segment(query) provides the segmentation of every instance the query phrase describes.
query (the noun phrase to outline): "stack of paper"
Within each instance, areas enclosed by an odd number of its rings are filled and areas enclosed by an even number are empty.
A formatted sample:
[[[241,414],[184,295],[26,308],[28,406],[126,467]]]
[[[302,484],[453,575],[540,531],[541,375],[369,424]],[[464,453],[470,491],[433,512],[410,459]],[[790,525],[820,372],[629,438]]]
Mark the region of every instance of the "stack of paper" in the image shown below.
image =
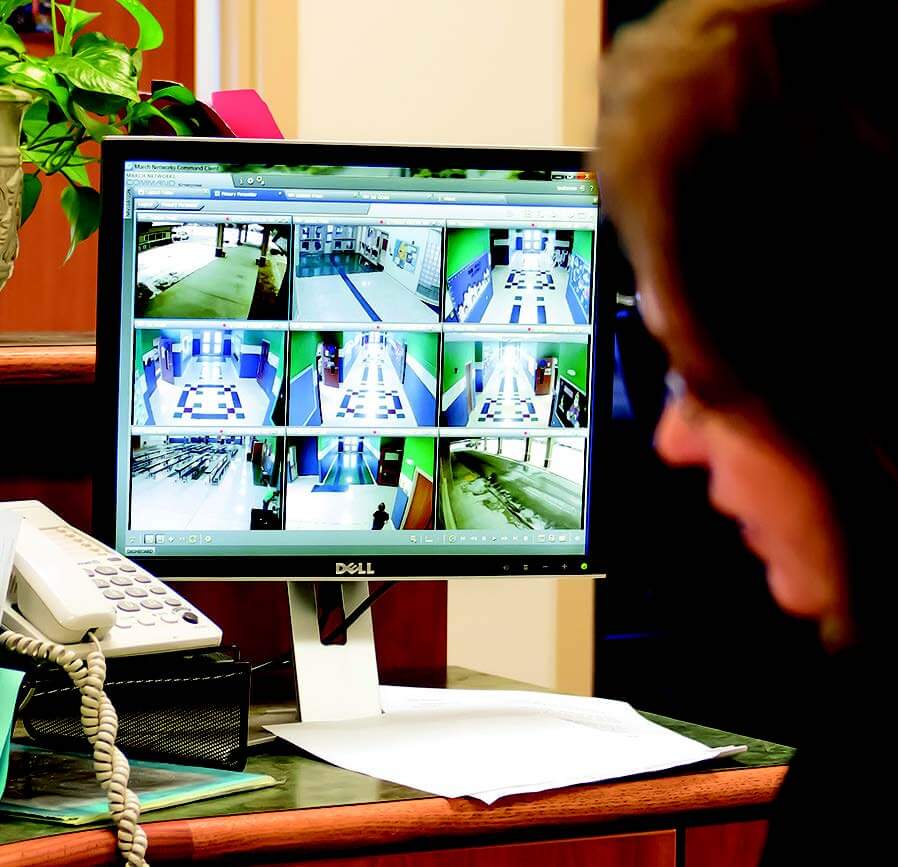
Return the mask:
[[[626,703],[602,699],[519,691],[452,690],[381,687],[383,715],[361,719],[322,723],[293,723],[266,727],[274,734],[332,764],[445,797],[471,796],[489,804],[506,795],[538,791],[662,770],[745,751],[745,746],[710,748],[646,720]]]

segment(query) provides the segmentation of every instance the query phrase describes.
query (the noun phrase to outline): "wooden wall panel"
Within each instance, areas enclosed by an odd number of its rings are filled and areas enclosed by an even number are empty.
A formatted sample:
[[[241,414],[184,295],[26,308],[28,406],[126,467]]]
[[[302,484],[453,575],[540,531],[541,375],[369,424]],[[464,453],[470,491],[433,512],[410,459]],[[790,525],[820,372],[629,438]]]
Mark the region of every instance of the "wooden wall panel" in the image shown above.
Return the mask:
[[[719,867],[724,864],[728,867],[758,867],[768,832],[768,822],[764,820],[750,821],[692,827],[685,831],[685,867]]]
[[[95,237],[81,244],[71,260],[62,265],[69,241],[68,225],[59,205],[59,196],[67,183],[59,176],[47,180],[37,208],[21,231],[19,256],[13,276],[0,295],[0,331],[92,331],[95,327],[97,252]],[[161,47],[145,54],[141,88],[148,90],[151,79],[173,79],[193,88],[195,76],[194,59],[194,0],[155,0],[149,4],[164,29],[165,41]],[[133,45],[137,37],[137,27],[130,15],[114,0],[91,0],[89,10],[101,12],[101,16],[87,28],[99,30],[111,37]],[[43,38],[25,37],[28,50],[44,56],[52,51],[52,42]]]
[[[317,867],[676,867],[675,831],[671,830],[637,834],[479,847],[415,853],[333,859],[314,862]],[[310,863],[303,861],[289,862],[294,867]]]

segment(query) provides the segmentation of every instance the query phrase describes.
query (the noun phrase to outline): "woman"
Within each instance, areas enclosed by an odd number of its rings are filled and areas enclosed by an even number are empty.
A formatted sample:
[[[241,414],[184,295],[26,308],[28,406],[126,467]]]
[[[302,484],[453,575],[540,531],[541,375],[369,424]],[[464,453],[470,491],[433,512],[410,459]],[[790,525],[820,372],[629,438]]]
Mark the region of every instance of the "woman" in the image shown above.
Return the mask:
[[[765,855],[765,865],[867,864],[876,850],[889,797],[865,791],[889,775],[876,757],[890,724],[876,714],[894,682],[892,625],[898,569],[898,292],[894,271],[898,112],[894,92],[898,4],[794,0],[673,0],[647,21],[622,33],[603,63],[599,171],[604,203],[635,267],[642,317],[669,354],[669,399],[656,432],[656,449],[670,464],[706,467],[712,504],[740,524],[745,542],[765,563],[770,591],[784,610],[817,621],[832,664],[817,706],[808,708],[807,734],[786,777]],[[779,676],[799,678],[785,659]]]

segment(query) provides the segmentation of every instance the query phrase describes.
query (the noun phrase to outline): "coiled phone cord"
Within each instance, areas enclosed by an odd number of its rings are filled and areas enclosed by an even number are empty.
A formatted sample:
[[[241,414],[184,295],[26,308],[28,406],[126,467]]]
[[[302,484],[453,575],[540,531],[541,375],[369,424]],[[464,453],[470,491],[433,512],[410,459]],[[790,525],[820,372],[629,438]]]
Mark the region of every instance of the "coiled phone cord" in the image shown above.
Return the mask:
[[[0,644],[10,650],[35,659],[47,659],[63,668],[81,695],[81,722],[84,733],[93,748],[94,769],[98,782],[106,794],[110,810],[117,829],[117,844],[126,864],[132,867],[149,867],[145,857],[147,849],[147,834],[139,824],[140,806],[137,796],[128,786],[130,767],[126,757],[115,745],[118,728],[118,718],[115,709],[105,693],[106,661],[100,645],[92,631],[88,634],[95,648],[88,653],[86,663],[69,648],[52,642],[39,640],[5,630],[0,632]]]

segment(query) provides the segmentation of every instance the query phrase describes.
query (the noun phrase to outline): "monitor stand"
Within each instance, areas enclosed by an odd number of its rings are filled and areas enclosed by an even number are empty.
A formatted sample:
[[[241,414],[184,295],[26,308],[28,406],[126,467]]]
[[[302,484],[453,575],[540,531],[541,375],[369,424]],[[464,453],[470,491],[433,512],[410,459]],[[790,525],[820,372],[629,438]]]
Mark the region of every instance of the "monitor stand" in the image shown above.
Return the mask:
[[[312,581],[288,581],[287,586],[292,637],[293,660],[297,699],[295,704],[271,704],[250,707],[248,742],[250,746],[273,741],[274,736],[261,727],[265,725],[304,721],[332,721],[379,715],[381,709],[371,610],[367,610],[345,633],[345,643],[323,645],[316,598],[316,583]],[[347,614],[355,610],[369,595],[368,581],[340,582],[343,612]]]

